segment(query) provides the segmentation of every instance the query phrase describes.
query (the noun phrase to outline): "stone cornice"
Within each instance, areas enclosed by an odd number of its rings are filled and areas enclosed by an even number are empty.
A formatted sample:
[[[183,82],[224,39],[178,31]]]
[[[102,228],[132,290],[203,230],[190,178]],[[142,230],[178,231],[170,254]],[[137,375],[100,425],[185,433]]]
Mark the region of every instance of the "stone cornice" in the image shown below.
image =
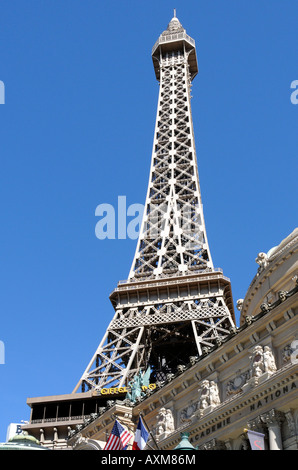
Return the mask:
[[[77,427],[77,432],[72,435],[68,440],[68,445],[71,446],[76,442],[77,435],[79,435],[83,430],[84,434],[84,437],[91,437],[95,439],[99,434],[104,432],[106,434],[107,430],[112,428],[113,425],[116,418],[123,424],[128,427],[131,432],[135,430],[131,428],[132,420],[132,408],[124,405],[120,402],[116,402],[100,416],[93,419],[86,420],[85,424]]]
[[[260,290],[261,285],[265,283],[279,267],[279,266],[285,262],[285,260],[293,256],[293,254],[298,252],[298,239],[297,228],[291,235],[280,244],[268,259],[267,264],[264,268],[259,268],[257,273],[254,277],[246,293],[245,297],[243,301],[243,305],[241,313],[241,322],[243,322],[246,315],[248,311],[253,298]],[[295,263],[293,263],[293,270],[295,270]]]
[[[240,393],[232,398],[222,403],[205,416],[201,416],[195,415],[192,419],[192,424],[188,423],[183,425],[178,428],[158,445],[163,449],[169,449],[174,447],[179,440],[180,433],[186,428],[190,434],[192,441],[197,441],[196,436],[205,432],[206,442],[211,439],[214,432],[222,429],[225,434],[228,427],[234,427],[237,422],[243,421],[243,417],[238,413],[244,408],[250,407],[250,413],[245,413],[245,422],[247,422],[255,416],[256,412],[259,414],[271,410],[274,405],[275,393],[284,387],[290,385],[298,379],[298,364],[289,364],[278,371],[264,382],[258,385],[249,391]],[[297,395],[298,382],[293,389],[286,394],[288,399],[290,394]],[[260,411],[261,406],[265,407]]]
[[[177,375],[170,381],[165,383],[158,389],[138,404],[139,408],[145,409],[148,402],[163,402],[163,395],[172,394],[174,398],[190,385],[195,385],[201,380],[209,376],[213,373],[219,373],[221,369],[230,365],[234,361],[238,361],[240,352],[246,355],[257,339],[262,336],[264,341],[270,335],[267,326],[270,325],[273,329],[273,324],[279,317],[279,329],[285,324],[290,328],[290,322],[296,322],[296,315],[293,311],[293,317],[289,318],[283,314],[290,305],[293,310],[293,298],[289,297],[283,304],[279,303],[274,310],[270,311],[270,319],[268,315],[268,322],[262,321],[258,321],[266,315],[263,311],[258,318],[253,319],[251,323],[246,325],[240,329],[240,331],[220,346],[201,358],[192,366],[184,371],[182,375]],[[298,286],[294,294],[297,299],[296,304],[298,307]]]

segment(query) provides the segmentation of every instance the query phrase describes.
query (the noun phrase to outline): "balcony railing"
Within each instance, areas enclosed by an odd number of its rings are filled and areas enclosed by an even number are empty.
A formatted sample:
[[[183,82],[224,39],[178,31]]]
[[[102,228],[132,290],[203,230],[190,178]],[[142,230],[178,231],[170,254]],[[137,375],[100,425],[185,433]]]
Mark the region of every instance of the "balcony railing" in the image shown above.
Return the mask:
[[[152,54],[153,54],[158,46],[159,45],[163,43],[176,41],[177,40],[181,39],[185,39],[191,44],[195,47],[195,40],[193,39],[188,35],[184,32],[179,32],[181,33],[175,33],[170,35],[164,36],[161,35],[158,39],[154,45],[152,49]]]
[[[55,423],[65,421],[82,421],[85,419],[86,419],[90,418],[90,414],[86,415],[82,415],[72,416],[61,417],[43,418],[35,419],[30,421],[30,424],[36,424]]]

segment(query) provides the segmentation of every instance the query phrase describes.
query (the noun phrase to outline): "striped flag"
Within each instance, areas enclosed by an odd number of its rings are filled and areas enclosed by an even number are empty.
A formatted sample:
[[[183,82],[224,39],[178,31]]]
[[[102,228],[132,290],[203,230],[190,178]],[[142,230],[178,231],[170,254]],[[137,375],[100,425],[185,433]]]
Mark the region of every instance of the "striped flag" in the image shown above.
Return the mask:
[[[146,445],[146,443],[148,439],[149,433],[146,429],[143,423],[141,416],[140,416],[136,431],[132,448],[132,450],[143,450]]]
[[[115,420],[115,422],[108,440],[104,448],[104,450],[126,450],[129,441],[133,436],[130,432],[125,429],[119,422],[120,421]]]

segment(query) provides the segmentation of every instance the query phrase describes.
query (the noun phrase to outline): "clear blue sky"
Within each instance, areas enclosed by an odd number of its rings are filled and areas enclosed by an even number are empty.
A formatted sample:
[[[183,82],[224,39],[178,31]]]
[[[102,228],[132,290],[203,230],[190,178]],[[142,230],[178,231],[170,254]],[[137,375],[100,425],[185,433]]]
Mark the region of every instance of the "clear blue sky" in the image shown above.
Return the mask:
[[[197,0],[151,1],[48,0],[43,1],[1,0],[0,5],[0,79],[5,83],[5,104],[0,106],[0,203],[1,207],[0,256],[0,339],[5,345],[5,364],[0,365],[0,442],[5,440],[7,424],[30,418],[26,398],[72,392],[101,339],[114,313],[108,297],[119,281],[127,278],[136,246],[135,240],[98,240],[95,235],[95,208],[102,203],[117,205],[118,195],[126,195],[128,204],[144,203],[148,182],[158,91],[151,59],[151,48],[172,17],[174,8],[187,33],[195,39],[200,71],[194,81],[192,105],[201,188],[208,238],[214,264],[231,279],[234,299],[243,298],[257,268],[255,258],[260,251],[266,252],[289,234],[297,224],[297,185],[298,105],[291,104],[291,82],[298,79],[298,3],[291,0],[214,0],[210,2]]]

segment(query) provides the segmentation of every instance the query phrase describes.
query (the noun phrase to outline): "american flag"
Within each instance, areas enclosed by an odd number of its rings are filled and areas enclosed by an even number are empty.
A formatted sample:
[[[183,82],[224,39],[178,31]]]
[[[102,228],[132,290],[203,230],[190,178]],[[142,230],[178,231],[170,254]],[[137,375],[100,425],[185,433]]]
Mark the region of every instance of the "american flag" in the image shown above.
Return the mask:
[[[125,449],[133,435],[126,430],[119,422],[120,421],[115,420],[115,422],[108,440],[104,448],[104,450],[125,450]]]

